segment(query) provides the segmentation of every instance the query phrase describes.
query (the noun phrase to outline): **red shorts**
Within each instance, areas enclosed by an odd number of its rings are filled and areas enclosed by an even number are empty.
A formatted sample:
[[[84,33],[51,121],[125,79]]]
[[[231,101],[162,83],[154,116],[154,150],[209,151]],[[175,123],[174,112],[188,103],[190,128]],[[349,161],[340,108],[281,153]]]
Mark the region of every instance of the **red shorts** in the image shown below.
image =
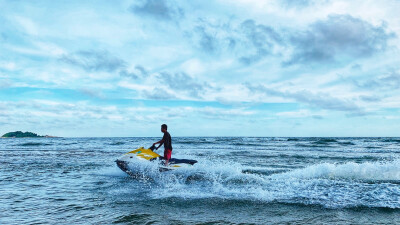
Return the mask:
[[[171,149],[165,149],[164,152],[164,159],[167,160],[171,159],[172,151]]]

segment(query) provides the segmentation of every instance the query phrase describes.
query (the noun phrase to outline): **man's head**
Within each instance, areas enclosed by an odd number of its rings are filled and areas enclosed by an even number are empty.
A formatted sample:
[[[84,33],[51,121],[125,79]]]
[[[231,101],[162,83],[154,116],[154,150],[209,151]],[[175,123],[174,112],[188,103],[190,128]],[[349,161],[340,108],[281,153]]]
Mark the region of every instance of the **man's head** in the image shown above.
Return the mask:
[[[161,127],[161,132],[163,132],[163,133],[167,131],[167,125],[166,124],[162,124]]]

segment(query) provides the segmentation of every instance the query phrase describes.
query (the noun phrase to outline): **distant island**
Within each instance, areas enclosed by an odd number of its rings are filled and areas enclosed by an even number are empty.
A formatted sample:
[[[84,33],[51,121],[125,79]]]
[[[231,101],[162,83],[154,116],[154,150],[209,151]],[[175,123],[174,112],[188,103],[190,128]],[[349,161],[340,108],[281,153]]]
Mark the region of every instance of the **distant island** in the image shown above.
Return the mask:
[[[48,136],[50,135],[41,136],[35,133],[31,132],[28,132],[17,131],[13,132],[9,132],[3,135],[2,138],[33,138],[50,137],[56,137],[54,136]]]

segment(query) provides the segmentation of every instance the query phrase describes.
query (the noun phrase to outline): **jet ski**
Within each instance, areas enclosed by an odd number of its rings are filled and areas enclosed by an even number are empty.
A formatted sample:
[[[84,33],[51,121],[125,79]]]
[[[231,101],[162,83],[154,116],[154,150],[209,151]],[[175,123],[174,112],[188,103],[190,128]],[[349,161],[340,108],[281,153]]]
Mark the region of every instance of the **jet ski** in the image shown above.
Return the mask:
[[[155,163],[158,163],[160,172],[168,171],[191,166],[198,162],[196,160],[182,159],[171,158],[169,161],[168,166],[164,166],[165,162],[164,158],[158,154],[154,152],[155,147],[154,145],[147,149],[142,147],[124,154],[120,158],[115,161],[118,167],[123,171],[130,175],[134,175],[136,171],[132,171],[129,167],[129,163],[134,163],[138,161],[143,160],[151,161]]]

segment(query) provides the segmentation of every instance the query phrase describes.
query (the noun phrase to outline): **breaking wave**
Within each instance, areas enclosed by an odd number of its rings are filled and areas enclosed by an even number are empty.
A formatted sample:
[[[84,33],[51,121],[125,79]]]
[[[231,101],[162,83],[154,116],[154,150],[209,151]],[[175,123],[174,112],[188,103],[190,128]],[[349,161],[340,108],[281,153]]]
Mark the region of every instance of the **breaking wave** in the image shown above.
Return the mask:
[[[295,178],[306,179],[318,178],[337,179],[349,179],[363,181],[400,181],[400,161],[399,159],[393,161],[379,162],[367,162],[359,164],[360,163],[351,162],[343,164],[335,164],[327,163],[315,165],[310,166],[303,169],[299,169],[291,171],[286,173],[273,175],[276,177]]]

